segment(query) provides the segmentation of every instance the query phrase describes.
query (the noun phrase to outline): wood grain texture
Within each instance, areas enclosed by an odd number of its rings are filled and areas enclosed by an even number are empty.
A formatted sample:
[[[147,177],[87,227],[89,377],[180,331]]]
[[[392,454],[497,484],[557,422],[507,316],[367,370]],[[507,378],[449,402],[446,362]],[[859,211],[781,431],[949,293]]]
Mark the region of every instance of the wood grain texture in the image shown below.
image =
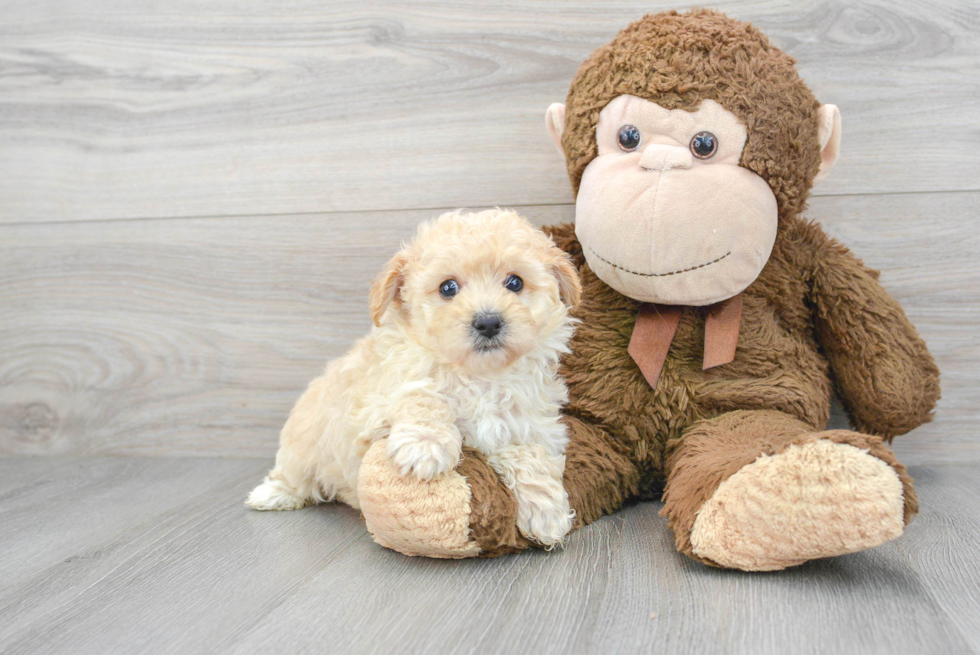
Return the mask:
[[[143,454],[179,456],[273,457],[281,425],[297,396],[329,359],[340,355],[370,327],[366,299],[370,280],[429,210],[246,218],[117,221],[51,225],[0,226],[0,413],[0,452],[28,454]],[[809,213],[883,273],[883,283],[902,303],[936,355],[943,373],[943,396],[935,422],[895,441],[897,450],[907,463],[980,461],[977,427],[980,411],[980,267],[980,238],[970,223],[980,212],[980,193],[817,197]],[[539,225],[573,219],[571,205],[518,208]]]
[[[0,496],[0,616],[0,643],[20,628],[74,599],[79,592],[116,571],[128,555],[137,551],[146,557],[155,551],[157,539],[191,526],[201,500],[212,503],[215,496],[224,502],[239,489],[261,478],[265,468],[254,460],[105,459],[43,458],[0,459],[4,479],[14,474],[25,480],[14,490]]]
[[[916,520],[915,529],[910,529],[905,538],[895,544],[905,561],[917,572],[924,586],[930,591],[956,628],[976,647],[980,638],[980,513],[974,505],[977,498],[978,479],[976,470],[971,467],[917,467],[912,470],[918,488],[926,490],[924,497],[926,502]]]
[[[299,393],[331,357],[338,356],[369,329],[366,294],[374,274],[431,211],[314,216],[110,222],[0,227],[0,410],[0,452],[35,454],[52,453],[214,455],[265,457],[272,455],[283,419]]]
[[[214,461],[203,459],[185,462],[167,458],[158,463],[141,459],[100,460],[92,464],[78,460],[52,459],[49,465],[46,458],[40,461],[26,459],[18,461],[4,460],[0,468],[19,478],[21,483],[0,495],[0,521],[4,527],[0,535],[0,568],[5,569],[0,588],[16,585],[37,571],[41,564],[75,555],[78,542],[93,543],[105,536],[145,521],[156,522],[160,516],[201,494],[219,489],[230,480],[241,478],[244,470],[251,481],[263,470],[258,462],[239,460]]]
[[[3,562],[4,573],[17,572],[19,580],[0,591],[0,612],[5,618],[0,629],[0,652],[77,652],[81,643],[91,652],[211,652],[230,633],[248,626],[251,620],[275,607],[293,588],[306,583],[308,576],[353,542],[368,537],[356,511],[349,508],[314,509],[272,529],[265,515],[248,511],[242,503],[248,490],[260,481],[266,470],[256,461],[107,459],[87,458],[74,465],[90,468],[94,479],[122,466],[143,468],[150,478],[169,476],[175,491],[185,497],[157,512],[140,477],[114,477],[113,490],[119,499],[106,505],[95,495],[81,491],[72,500],[49,507],[42,499],[39,504],[63,520],[42,522],[43,535],[19,547],[35,550],[34,559],[46,561],[46,566],[34,566],[27,576]],[[130,520],[124,526],[81,533],[70,529],[84,520],[106,523],[106,515],[119,522],[124,515]],[[75,541],[69,558],[49,544],[65,538]],[[18,460],[44,475],[43,460]],[[193,493],[180,488],[188,480],[196,478]],[[0,469],[13,463],[0,459]]]
[[[0,222],[20,222],[147,217],[241,215],[571,202],[568,181],[542,125],[547,104],[562,100],[579,62],[633,19],[677,3],[633,0],[597,5],[593,0],[541,0],[517,4],[368,1],[355,3],[300,0],[284,3],[179,0],[162,5],[145,0],[95,0],[84,3],[6,3],[0,11]],[[743,0],[714,3],[724,12],[754,22],[800,62],[800,71],[823,101],[840,105],[844,118],[844,144],[839,168],[816,192],[826,194],[979,189],[980,143],[975,111],[980,91],[980,8],[971,0],[944,0],[927,3]]]
[[[0,586],[0,651],[7,653],[308,653],[438,652],[443,653],[753,653],[980,653],[980,602],[976,563],[980,557],[980,469],[976,466],[914,467],[924,511],[900,539],[870,551],[812,563],[780,573],[754,574],[709,569],[676,553],[658,503],[638,504],[575,533],[564,550],[456,562],[404,557],[372,544],[356,511],[331,504],[295,512],[259,513],[246,510],[240,500],[262,472],[258,463],[192,459],[0,458],[0,479],[28,472],[40,479],[71,469],[80,480],[59,504],[49,503],[47,489],[24,483],[19,511],[41,506],[47,514],[31,539],[0,550],[0,581],[16,572],[19,581]],[[140,513],[149,502],[140,477],[163,484],[169,476],[177,488],[196,478],[195,489],[169,505]],[[37,551],[27,574],[14,568],[25,548]],[[86,520],[100,524],[103,529],[76,531]],[[216,473],[210,485],[199,474],[209,467]],[[117,501],[104,504],[107,492]]]

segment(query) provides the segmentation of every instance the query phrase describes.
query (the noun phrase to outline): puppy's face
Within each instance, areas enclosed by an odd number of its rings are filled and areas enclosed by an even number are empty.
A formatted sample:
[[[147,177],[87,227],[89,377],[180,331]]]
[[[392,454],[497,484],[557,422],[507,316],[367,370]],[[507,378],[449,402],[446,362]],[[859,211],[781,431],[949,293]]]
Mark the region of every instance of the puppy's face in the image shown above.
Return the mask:
[[[494,210],[473,214],[448,214],[421,226],[415,239],[393,259],[372,290],[372,314],[378,324],[386,310],[403,323],[412,338],[430,350],[438,360],[475,372],[503,367],[535,348],[566,320],[568,308],[579,300],[580,284],[570,258],[546,237],[513,212]]]

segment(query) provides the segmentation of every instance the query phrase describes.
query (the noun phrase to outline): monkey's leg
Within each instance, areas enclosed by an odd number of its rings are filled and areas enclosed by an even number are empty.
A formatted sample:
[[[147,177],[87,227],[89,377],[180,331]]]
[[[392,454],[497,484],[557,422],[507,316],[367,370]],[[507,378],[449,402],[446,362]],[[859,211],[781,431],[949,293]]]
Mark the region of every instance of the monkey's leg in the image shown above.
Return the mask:
[[[362,462],[358,483],[358,495],[368,528],[377,543],[405,554],[444,558],[489,557],[521,551],[534,545],[521,535],[517,527],[518,508],[514,495],[480,453],[466,448],[457,469],[429,481],[420,481],[413,476],[401,477],[386,456],[383,441],[372,445]],[[576,517],[573,530],[619,508],[624,500],[638,491],[639,474],[626,452],[603,429],[573,417],[563,417],[570,434],[563,482]]]
[[[846,430],[819,431],[783,413],[772,411],[737,411],[695,424],[669,446],[663,515],[668,518],[680,551],[709,565],[746,570],[778,570],[807,561],[864,550],[899,536],[918,508],[911,477],[880,438]]]

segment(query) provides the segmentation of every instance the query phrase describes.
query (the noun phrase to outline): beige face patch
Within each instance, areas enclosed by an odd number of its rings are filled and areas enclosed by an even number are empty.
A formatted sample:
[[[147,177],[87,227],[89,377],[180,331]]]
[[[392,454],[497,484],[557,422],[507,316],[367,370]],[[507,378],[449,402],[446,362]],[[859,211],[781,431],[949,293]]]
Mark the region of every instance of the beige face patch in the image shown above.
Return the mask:
[[[778,217],[776,200],[766,181],[738,164],[748,133],[737,117],[713,100],[704,100],[696,111],[666,110],[655,103],[625,94],[613,100],[602,110],[597,127],[598,156],[585,168],[576,204],[576,233],[590,267],[602,280],[624,295],[641,301],[668,304],[707,305],[735,296],[755,280],[767,261],[775,239]],[[705,158],[704,133],[708,133],[715,149]],[[691,143],[700,134],[699,148]]]

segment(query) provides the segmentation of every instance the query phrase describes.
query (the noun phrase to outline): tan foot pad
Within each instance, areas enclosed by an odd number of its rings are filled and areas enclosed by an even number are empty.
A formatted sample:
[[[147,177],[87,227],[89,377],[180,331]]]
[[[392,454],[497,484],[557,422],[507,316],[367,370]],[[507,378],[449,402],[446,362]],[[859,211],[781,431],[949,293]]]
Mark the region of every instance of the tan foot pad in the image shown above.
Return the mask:
[[[855,552],[881,544],[900,535],[904,526],[902,485],[896,472],[885,462],[856,447],[823,439],[802,445],[794,445],[776,456],[762,456],[724,481],[698,512],[691,535],[694,554],[725,567],[756,571],[777,570],[815,559]]]
[[[368,529],[377,543],[406,555],[439,558],[464,558],[477,556],[480,552],[478,544],[470,538],[469,520],[471,492],[464,478],[454,470],[429,482],[421,482],[413,476],[401,477],[385,453],[385,443],[380,441],[373,444],[363,459],[358,478],[358,496]]]

